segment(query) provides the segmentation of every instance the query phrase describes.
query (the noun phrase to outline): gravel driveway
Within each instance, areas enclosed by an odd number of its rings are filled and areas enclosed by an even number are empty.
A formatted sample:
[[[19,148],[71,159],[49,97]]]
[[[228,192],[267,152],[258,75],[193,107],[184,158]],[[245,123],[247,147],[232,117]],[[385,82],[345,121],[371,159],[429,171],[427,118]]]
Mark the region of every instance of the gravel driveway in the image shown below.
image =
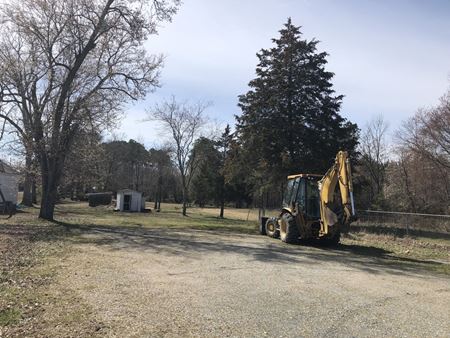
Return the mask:
[[[337,337],[450,337],[450,284],[447,278],[414,269],[413,262],[392,260],[381,251],[366,251],[361,248],[342,246],[338,249],[327,249],[301,245],[287,245],[268,237],[193,230],[130,229],[95,228],[73,237],[73,250],[59,277],[59,283],[73,290],[92,307],[103,327],[99,330],[104,336],[157,337],[193,336],[198,337],[296,337],[304,336]]]

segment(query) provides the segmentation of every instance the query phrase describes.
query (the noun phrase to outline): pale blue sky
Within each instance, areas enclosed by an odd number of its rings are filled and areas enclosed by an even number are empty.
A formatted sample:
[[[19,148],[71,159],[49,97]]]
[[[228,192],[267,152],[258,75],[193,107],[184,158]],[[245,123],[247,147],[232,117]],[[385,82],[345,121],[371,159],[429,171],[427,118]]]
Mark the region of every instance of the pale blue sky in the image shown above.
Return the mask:
[[[257,62],[256,53],[262,48],[272,47],[271,38],[278,36],[278,31],[290,16],[295,25],[300,25],[305,38],[320,40],[319,51],[328,51],[328,69],[336,74],[333,81],[336,92],[345,95],[341,113],[361,127],[376,114],[382,113],[394,130],[420,107],[434,106],[450,84],[450,1],[408,1],[404,0],[388,1],[275,0],[257,1],[185,0],[173,22],[160,29],[160,35],[152,38],[146,45],[149,52],[166,54],[166,59],[161,78],[162,87],[142,101],[129,107],[119,132],[123,138],[139,139],[149,146],[162,142],[154,122],[141,123],[146,108],[172,94],[180,99],[212,101],[214,105],[207,110],[211,118],[221,123],[234,124],[233,114],[240,114],[237,104],[237,96],[248,91],[247,83],[253,78]]]

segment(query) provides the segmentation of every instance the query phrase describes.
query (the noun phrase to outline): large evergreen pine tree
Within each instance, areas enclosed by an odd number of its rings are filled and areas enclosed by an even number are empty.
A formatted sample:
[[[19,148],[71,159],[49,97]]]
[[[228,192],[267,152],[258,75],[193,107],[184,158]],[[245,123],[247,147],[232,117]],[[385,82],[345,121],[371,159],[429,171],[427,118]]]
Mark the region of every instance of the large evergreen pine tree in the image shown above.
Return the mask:
[[[343,149],[353,152],[357,143],[358,129],[356,125],[343,118],[339,113],[343,96],[335,94],[331,81],[334,74],[325,70],[327,52],[317,52],[317,40],[308,41],[301,38],[300,28],[293,25],[290,18],[281,31],[279,39],[273,39],[274,46],[270,49],[263,49],[257,54],[259,61],[256,70],[257,77],[249,83],[250,89],[246,94],[239,96],[239,105],[243,114],[237,118],[237,130],[241,143],[254,167],[281,178],[289,173],[302,172],[324,173],[331,164],[338,150]]]

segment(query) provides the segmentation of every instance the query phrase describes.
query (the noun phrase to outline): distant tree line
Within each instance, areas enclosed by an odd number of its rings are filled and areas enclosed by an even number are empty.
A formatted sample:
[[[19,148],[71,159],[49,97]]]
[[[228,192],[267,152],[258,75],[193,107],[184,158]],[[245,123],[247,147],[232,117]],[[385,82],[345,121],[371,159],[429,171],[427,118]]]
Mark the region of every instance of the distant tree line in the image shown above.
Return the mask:
[[[144,145],[132,139],[128,141],[114,140],[107,142],[102,142],[98,136],[93,139],[84,138],[80,147],[74,147],[68,157],[61,186],[59,190],[59,198],[70,198],[76,200],[85,200],[87,193],[109,191],[115,194],[118,190],[131,189],[143,192],[145,196],[155,202],[155,208],[159,208],[161,201],[182,202],[182,195],[179,180],[171,155],[171,149],[163,147],[159,149],[151,148],[147,150]]]

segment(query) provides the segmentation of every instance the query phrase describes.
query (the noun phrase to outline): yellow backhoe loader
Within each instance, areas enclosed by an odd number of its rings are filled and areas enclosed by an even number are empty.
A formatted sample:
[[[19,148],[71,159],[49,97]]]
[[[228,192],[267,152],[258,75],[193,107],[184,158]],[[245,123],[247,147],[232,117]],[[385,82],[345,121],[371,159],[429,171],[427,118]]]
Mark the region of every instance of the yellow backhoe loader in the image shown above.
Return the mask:
[[[353,192],[350,161],[347,152],[339,151],[333,165],[324,175],[308,174],[289,175],[283,201],[283,206],[279,216],[270,218],[262,217],[260,225],[260,233],[276,238],[280,237],[283,242],[290,243],[296,243],[300,239],[318,239],[327,244],[335,244],[339,243],[341,233],[349,232],[350,223],[356,219]]]

